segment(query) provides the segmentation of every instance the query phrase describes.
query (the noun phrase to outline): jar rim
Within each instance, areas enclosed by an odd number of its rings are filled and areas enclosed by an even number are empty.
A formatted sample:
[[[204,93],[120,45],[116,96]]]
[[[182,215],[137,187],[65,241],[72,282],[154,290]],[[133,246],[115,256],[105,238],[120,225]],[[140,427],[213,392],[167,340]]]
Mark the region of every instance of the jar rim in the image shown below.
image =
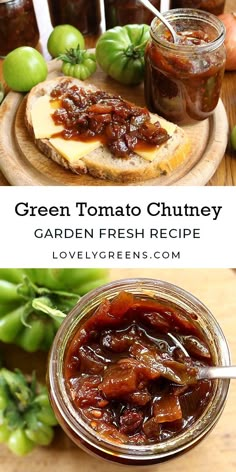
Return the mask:
[[[186,8],[175,8],[162,13],[163,15],[171,24],[178,19],[178,20],[183,21],[184,19],[189,20],[195,20],[202,23],[207,23],[213,27],[214,27],[217,32],[217,37],[211,42],[198,45],[187,45],[176,43],[172,43],[158,36],[158,28],[162,28],[163,24],[157,17],[152,20],[150,27],[150,35],[152,39],[163,47],[173,52],[190,53],[194,51],[194,53],[198,53],[209,52],[214,50],[220,47],[223,43],[225,39],[226,31],[225,27],[222,21],[217,17],[211,13],[196,9]]]
[[[215,407],[210,410],[209,404],[202,414],[187,431],[162,443],[158,443],[150,445],[117,445],[98,437],[96,433],[84,422],[74,408],[66,390],[63,377],[63,361],[66,348],[78,325],[77,311],[88,305],[91,300],[99,300],[110,294],[114,297],[114,291],[129,290],[135,286],[140,294],[143,290],[163,293],[163,296],[173,296],[177,294],[181,302],[189,302],[189,311],[192,312],[193,306],[213,324],[214,332],[218,339],[222,365],[230,365],[230,354],[226,339],[217,321],[207,307],[193,295],[176,285],[156,279],[139,278],[137,279],[121,279],[107,284],[94,290],[83,296],[67,316],[58,331],[51,349],[48,372],[49,392],[52,403],[60,412],[62,418],[66,416],[66,420],[73,432],[71,439],[77,433],[86,449],[103,456],[121,462],[127,461],[136,465],[156,463],[174,455],[179,454],[195,444],[210,431],[220,417],[225,403],[230,381],[226,380],[216,381],[214,389],[212,402],[217,401],[218,409]],[[183,441],[187,434],[189,434],[188,441]],[[205,420],[210,415],[211,419],[210,423]]]

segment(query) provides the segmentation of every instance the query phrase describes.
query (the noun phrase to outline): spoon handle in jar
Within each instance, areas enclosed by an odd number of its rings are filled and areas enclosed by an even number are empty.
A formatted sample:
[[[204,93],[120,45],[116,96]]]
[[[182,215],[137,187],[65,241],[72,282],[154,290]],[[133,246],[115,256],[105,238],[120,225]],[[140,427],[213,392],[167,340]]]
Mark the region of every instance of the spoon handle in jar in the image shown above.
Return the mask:
[[[198,373],[198,379],[228,379],[233,378],[231,379],[236,379],[236,366],[214,366],[210,367],[208,366],[206,367],[200,367]]]
[[[156,9],[149,0],[139,0],[140,2],[141,3],[147,8],[157,17],[161,20],[161,21],[166,27],[170,32],[173,38],[174,43],[177,42],[177,35],[174,29],[171,25],[159,11],[159,10]]]

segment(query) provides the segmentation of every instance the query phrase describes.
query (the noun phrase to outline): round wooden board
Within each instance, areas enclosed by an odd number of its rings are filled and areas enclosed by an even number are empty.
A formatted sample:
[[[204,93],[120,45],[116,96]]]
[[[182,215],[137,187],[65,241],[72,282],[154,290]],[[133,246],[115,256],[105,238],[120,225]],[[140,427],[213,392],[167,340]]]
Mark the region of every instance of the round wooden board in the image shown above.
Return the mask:
[[[10,92],[5,99],[0,109],[0,166],[2,172],[11,185],[71,185],[76,186],[80,185],[95,186],[127,185],[123,184],[94,178],[87,175],[79,176],[63,168],[43,155],[36,147],[27,130],[24,123],[25,105],[26,99],[22,93]],[[185,131],[191,140],[192,146],[191,153],[181,166],[168,175],[143,182],[128,185],[141,185],[149,186],[164,185],[205,185],[214,174],[223,156],[227,145],[228,135],[228,119],[221,99],[214,113],[209,119],[184,127]],[[144,105],[143,85],[129,87],[119,84],[105,75],[100,69],[86,82],[95,85],[99,88],[118,94],[140,106]],[[48,66],[49,70],[48,78],[59,76],[60,63],[56,61],[51,61]]]

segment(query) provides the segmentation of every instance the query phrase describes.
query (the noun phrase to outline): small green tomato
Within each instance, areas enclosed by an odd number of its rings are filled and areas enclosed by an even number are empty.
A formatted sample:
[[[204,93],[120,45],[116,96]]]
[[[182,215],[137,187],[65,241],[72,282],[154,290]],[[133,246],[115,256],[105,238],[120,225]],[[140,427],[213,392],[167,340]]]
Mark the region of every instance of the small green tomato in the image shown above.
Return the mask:
[[[84,38],[80,31],[76,28],[74,26],[65,24],[66,25],[59,25],[54,28],[50,35],[48,39],[47,46],[48,50],[52,57],[56,58],[61,54],[65,53],[69,48],[75,48],[79,45],[82,50],[85,46]]]
[[[83,81],[90,77],[96,70],[97,65],[96,64],[96,59],[95,54],[87,50],[83,50],[78,47],[76,49],[72,49],[68,50],[65,55],[64,53],[57,58],[62,60],[62,71],[64,75],[73,77]]]
[[[34,86],[46,79],[48,73],[47,64],[45,60],[41,54],[35,49],[27,46],[23,46],[15,49],[8,54],[4,60],[3,65],[3,73],[4,79],[8,86],[13,90],[19,92],[27,92],[31,90]]]

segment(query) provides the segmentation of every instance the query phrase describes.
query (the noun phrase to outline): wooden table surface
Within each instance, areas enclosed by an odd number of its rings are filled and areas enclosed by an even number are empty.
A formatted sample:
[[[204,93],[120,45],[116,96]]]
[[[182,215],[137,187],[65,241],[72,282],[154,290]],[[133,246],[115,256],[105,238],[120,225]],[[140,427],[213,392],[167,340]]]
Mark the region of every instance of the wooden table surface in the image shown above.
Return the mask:
[[[224,157],[216,172],[207,185],[212,185],[227,186],[236,185],[236,154],[229,145],[227,149]],[[236,124],[236,89],[235,85],[236,81],[236,72],[226,72],[224,79],[221,97],[226,109],[229,121],[230,129]],[[40,41],[39,48],[44,55],[46,59],[50,60],[46,45],[48,37],[52,29],[47,4],[47,0],[33,0],[35,7],[40,33]],[[225,11],[232,11],[235,7],[235,0],[226,0]],[[97,38],[93,37],[88,37],[86,40],[87,47],[94,47]],[[0,171],[0,186],[10,185]],[[2,79],[2,62],[0,59],[0,82]]]
[[[192,270],[180,269],[173,270],[167,269],[143,270],[116,269],[110,271],[110,279],[112,280],[129,277],[151,277],[171,282],[189,291],[199,298],[212,312],[221,326],[228,342],[232,358],[232,363],[236,364],[236,323],[235,319],[236,309],[236,271],[228,269],[213,270],[199,269]],[[235,452],[236,440],[236,380],[232,380],[225,409],[218,423],[208,436],[197,446],[177,459],[162,464],[151,469],[163,472],[206,472],[217,471],[236,472],[236,456]],[[5,445],[0,445],[0,472],[76,472],[80,469],[84,472],[103,472],[107,466],[105,462],[92,457],[72,444],[72,443],[58,427],[52,446],[44,448],[38,448],[24,458],[17,458],[8,451]],[[39,364],[39,355],[28,355],[19,350],[15,353],[5,345],[5,351],[9,353],[6,357],[8,367],[28,367],[29,371]],[[128,468],[110,464],[109,468],[110,472],[128,471]],[[44,374],[45,367],[43,360],[40,369],[40,375]]]

